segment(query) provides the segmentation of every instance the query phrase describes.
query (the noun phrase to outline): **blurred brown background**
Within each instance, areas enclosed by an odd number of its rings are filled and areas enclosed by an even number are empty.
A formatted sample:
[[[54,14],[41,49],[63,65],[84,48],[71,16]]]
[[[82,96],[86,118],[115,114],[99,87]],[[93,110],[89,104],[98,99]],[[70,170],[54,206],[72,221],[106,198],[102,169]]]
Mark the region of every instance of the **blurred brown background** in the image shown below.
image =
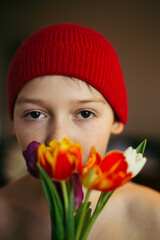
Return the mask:
[[[7,181],[14,178],[22,173],[25,169],[25,165],[17,146],[14,138],[11,137],[11,124],[8,118],[6,99],[6,79],[9,63],[13,56],[17,48],[26,37],[33,32],[45,26],[57,23],[70,22],[84,25],[93,28],[106,36],[115,48],[119,56],[127,87],[129,103],[129,119],[125,130],[123,134],[117,138],[112,138],[109,149],[116,148],[123,149],[131,143],[134,147],[144,138],[148,138],[148,147],[146,153],[148,157],[148,162],[139,177],[135,180],[159,190],[160,169],[160,109],[159,105],[160,101],[160,0],[136,0],[132,1],[124,0],[120,1],[116,0],[96,0],[22,0],[0,0],[0,23],[1,27],[0,42],[0,125],[1,157],[0,167],[1,185]]]

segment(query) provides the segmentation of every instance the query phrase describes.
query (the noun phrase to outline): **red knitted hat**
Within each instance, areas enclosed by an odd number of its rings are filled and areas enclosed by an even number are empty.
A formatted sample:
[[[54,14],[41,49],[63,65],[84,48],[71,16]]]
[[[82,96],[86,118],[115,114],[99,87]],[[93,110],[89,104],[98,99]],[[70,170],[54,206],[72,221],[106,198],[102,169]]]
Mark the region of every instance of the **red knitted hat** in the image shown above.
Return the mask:
[[[20,47],[17,51],[11,63],[8,75],[8,106],[10,117],[13,118],[13,114],[14,104],[17,96],[22,87],[28,82],[34,78],[46,75],[63,75],[77,78],[88,83],[98,90],[102,94],[112,107],[119,119],[125,124],[127,120],[127,101],[126,90],[120,65],[115,51],[107,39],[95,31],[86,27],[74,24],[56,24],[58,25],[49,26],[37,32],[29,37]]]

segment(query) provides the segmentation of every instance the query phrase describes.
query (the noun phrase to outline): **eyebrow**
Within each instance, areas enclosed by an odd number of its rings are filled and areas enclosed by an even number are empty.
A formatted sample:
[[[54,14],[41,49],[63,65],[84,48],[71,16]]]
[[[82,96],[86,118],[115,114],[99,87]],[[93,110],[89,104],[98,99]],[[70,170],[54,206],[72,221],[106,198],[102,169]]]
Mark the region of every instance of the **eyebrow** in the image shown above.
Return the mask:
[[[105,100],[98,98],[96,99],[90,99],[82,100],[78,100],[77,103],[83,103],[81,104],[86,103],[91,103],[89,102],[93,103],[91,102],[96,103],[101,103],[105,104]]]
[[[35,99],[29,98],[21,97],[17,100],[17,104],[19,105],[25,103],[29,103],[42,104],[44,103],[44,101],[40,99]]]
[[[21,97],[17,100],[17,104],[20,105],[24,103],[28,103],[39,104],[44,105],[44,100],[40,99],[36,99],[30,98]],[[105,99],[97,98],[95,99],[87,99],[81,100],[73,99],[69,102],[73,103],[71,102],[75,103],[75,102],[80,104],[91,103],[101,103],[106,104]]]

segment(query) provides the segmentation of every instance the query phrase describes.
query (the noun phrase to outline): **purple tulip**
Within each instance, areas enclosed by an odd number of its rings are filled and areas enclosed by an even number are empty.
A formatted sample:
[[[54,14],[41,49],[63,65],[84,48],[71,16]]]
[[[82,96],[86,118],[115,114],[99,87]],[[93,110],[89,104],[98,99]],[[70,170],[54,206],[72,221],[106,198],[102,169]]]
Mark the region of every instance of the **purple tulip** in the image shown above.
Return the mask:
[[[23,151],[23,155],[26,161],[27,169],[28,167],[28,172],[33,176],[37,178],[39,178],[39,172],[37,166],[37,151],[40,144],[41,143],[39,143],[35,141],[32,142],[28,145],[27,150]]]
[[[73,179],[74,183],[74,209],[76,212],[78,208],[81,203],[82,203],[84,195],[83,192],[81,183],[79,179],[79,175],[76,173],[74,173],[71,179]]]
[[[34,141],[30,143],[25,151],[23,151],[23,155],[25,159],[28,170],[28,171],[33,177],[38,178],[40,177],[38,168],[37,167],[37,152],[40,145],[40,143],[35,141]],[[83,193],[82,187],[81,183],[79,179],[79,175],[76,173],[74,173],[72,177],[70,179],[70,185],[72,180],[74,181],[74,209],[76,212],[78,208],[81,203],[82,203],[84,194]],[[60,197],[62,197],[62,194],[59,183],[53,181],[56,187],[58,192],[59,192]]]

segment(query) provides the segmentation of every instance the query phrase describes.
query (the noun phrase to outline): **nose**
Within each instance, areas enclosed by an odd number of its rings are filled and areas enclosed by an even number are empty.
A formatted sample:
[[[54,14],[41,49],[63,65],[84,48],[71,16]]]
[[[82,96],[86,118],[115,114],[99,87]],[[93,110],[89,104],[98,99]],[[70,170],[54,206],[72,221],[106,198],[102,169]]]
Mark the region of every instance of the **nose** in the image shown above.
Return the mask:
[[[71,140],[72,140],[71,133],[71,129],[70,124],[68,120],[64,118],[62,120],[62,118],[60,119],[56,119],[52,120],[52,121],[49,125],[47,131],[47,135],[46,142],[47,146],[51,140],[55,139],[59,141],[63,139],[62,138],[66,137],[70,139]]]

